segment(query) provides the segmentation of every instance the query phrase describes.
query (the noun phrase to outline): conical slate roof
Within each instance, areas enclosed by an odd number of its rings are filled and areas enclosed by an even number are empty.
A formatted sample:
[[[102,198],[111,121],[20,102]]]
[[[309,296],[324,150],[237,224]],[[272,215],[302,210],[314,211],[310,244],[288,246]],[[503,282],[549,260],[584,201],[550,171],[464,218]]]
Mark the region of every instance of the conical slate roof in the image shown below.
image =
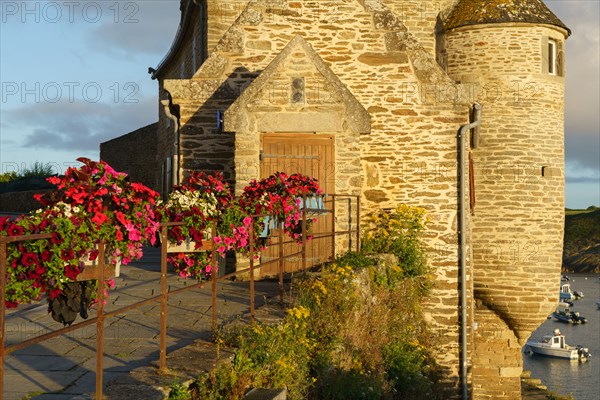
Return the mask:
[[[444,22],[444,29],[448,30],[464,26],[480,24],[518,22],[555,25],[565,29],[570,34],[570,29],[544,4],[542,0],[459,0],[450,13]]]

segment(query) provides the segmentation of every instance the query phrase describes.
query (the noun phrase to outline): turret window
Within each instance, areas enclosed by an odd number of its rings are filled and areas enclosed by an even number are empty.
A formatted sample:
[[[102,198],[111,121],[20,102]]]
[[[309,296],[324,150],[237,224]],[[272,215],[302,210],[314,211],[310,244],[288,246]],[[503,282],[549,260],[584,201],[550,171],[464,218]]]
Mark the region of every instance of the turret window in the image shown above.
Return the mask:
[[[555,40],[549,38],[548,43],[548,73],[552,75],[557,75],[557,44]]]
[[[563,43],[556,39],[544,36],[542,39],[542,72],[551,75],[560,76],[564,76],[563,65]]]

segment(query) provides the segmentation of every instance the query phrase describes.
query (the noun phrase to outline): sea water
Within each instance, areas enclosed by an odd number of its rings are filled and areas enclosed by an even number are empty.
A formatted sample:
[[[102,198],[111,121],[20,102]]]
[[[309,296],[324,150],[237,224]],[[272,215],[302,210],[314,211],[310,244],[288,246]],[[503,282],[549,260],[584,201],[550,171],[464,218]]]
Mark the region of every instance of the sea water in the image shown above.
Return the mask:
[[[559,322],[553,318],[546,320],[537,330],[532,333],[532,338],[541,337],[552,333],[557,327],[565,337],[566,343],[573,346],[580,345],[588,348],[592,356],[587,362],[540,356],[523,354],[523,369],[531,371],[531,376],[540,379],[550,390],[563,395],[572,395],[575,400],[600,400],[600,310],[595,303],[600,299],[600,288],[599,275],[587,274],[569,274],[571,287],[573,291],[583,292],[584,298],[575,301],[572,310],[587,318],[588,323],[575,325]],[[557,281],[556,292],[557,299],[559,295],[559,284]]]

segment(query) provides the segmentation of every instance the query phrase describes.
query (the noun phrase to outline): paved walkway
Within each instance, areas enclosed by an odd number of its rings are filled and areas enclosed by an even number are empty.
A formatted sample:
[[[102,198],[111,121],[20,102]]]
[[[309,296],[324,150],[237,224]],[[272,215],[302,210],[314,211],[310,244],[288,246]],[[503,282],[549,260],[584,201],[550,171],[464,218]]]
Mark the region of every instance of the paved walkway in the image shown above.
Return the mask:
[[[96,325],[92,324],[79,330],[12,353],[5,358],[4,400],[36,399],[89,399],[95,391],[95,343]],[[160,306],[158,301],[137,309],[105,320],[104,388],[110,387],[111,381],[130,379],[129,370],[156,365],[159,357],[159,324]],[[173,355],[175,350],[197,346],[196,339],[211,340],[211,303],[210,282],[204,288],[187,291],[173,296],[169,299],[167,352]],[[159,249],[150,249],[141,261],[121,268],[121,277],[116,278],[116,289],[111,291],[106,310],[114,310],[158,294],[160,290],[159,277],[160,266]],[[56,323],[47,312],[47,305],[43,303],[11,311],[7,314],[6,329],[7,344],[17,343],[62,327],[62,324]],[[249,282],[223,282],[218,285],[217,309],[220,323],[233,319],[249,312]],[[277,282],[256,282],[255,301],[258,308],[268,298],[277,299]],[[173,289],[195,283],[174,275],[169,277],[169,288]]]

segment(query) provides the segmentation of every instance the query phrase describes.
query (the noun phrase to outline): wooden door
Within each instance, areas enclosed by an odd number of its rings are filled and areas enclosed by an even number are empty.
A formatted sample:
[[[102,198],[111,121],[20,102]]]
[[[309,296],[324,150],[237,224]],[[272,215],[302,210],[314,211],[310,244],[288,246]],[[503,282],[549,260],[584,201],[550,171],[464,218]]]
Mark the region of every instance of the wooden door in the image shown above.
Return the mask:
[[[285,134],[273,133],[271,134],[263,134],[261,138],[261,178],[265,178],[277,172],[283,172],[287,174],[299,173],[317,179],[320,186],[325,193],[334,193],[335,182],[334,155],[334,135],[318,134]],[[306,255],[308,268],[329,260],[332,252],[332,238],[310,240],[307,244]],[[319,217],[313,225],[312,234],[317,236],[331,231],[332,215],[328,213]],[[302,259],[300,255],[286,260],[284,264],[284,272],[294,272],[302,269]],[[277,246],[273,245],[261,254],[261,263],[278,258]],[[277,264],[276,262],[261,267],[261,276],[272,276],[277,274]],[[294,244],[285,244],[284,249],[284,254],[291,254],[301,251],[301,246]],[[288,236],[284,236],[284,241],[290,240]],[[277,243],[277,238],[273,237],[273,243]]]

